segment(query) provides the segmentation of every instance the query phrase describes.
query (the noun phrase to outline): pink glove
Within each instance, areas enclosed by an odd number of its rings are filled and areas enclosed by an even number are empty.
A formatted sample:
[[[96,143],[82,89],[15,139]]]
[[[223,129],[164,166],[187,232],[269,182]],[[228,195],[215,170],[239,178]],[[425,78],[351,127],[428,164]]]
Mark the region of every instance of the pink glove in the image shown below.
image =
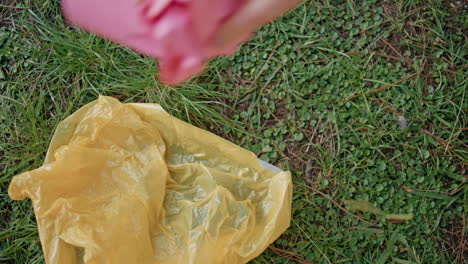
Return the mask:
[[[211,57],[233,53],[237,45],[244,41],[258,28],[298,4],[301,0],[63,0],[62,4],[65,16],[72,22],[85,29],[127,46],[146,55],[160,58],[160,78],[165,82],[172,84],[180,83],[203,70],[206,62]]]

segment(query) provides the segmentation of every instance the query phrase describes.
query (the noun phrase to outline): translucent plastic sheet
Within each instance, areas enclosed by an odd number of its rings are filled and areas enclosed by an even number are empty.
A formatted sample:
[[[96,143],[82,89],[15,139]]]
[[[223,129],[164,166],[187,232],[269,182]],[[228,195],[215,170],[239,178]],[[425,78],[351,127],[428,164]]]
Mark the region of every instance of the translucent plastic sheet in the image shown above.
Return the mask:
[[[254,154],[208,132],[190,125],[168,114],[158,104],[123,104],[111,97],[102,97],[85,106],[59,124],[51,142],[44,164],[39,168],[14,177],[9,189],[9,195],[16,200],[30,198],[33,203],[44,253],[48,264],[84,263],[89,264],[149,263],[162,264],[190,263],[194,264],[227,263],[231,264],[244,263],[257,256],[289,226],[291,209],[291,195],[292,187],[290,174],[258,160]]]

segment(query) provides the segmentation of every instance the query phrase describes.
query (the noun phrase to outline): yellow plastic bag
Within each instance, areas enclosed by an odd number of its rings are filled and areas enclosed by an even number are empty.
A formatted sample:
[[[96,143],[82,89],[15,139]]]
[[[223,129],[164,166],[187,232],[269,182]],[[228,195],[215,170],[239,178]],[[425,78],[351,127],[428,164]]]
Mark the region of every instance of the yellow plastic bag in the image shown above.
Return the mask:
[[[31,198],[34,208],[45,258],[48,264],[84,263],[89,264],[127,264],[132,263],[177,264],[244,263],[257,256],[288,227],[290,222],[292,182],[289,172],[278,171],[275,167],[258,161],[254,154],[208,132],[190,125],[168,114],[158,104],[123,104],[111,97],[99,97],[99,99],[85,106],[59,124],[51,142],[44,164],[39,168],[14,177],[9,188],[10,198],[17,200]]]

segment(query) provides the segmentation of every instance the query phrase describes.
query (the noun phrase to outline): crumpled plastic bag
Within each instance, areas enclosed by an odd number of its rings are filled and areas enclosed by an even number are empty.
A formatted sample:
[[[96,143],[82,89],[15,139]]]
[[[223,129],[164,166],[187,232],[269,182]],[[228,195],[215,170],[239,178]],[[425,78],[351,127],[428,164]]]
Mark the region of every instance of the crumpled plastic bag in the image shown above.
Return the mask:
[[[19,200],[29,197],[32,201],[37,220],[42,246],[47,264],[104,264],[153,263],[158,264],[197,263],[244,263],[257,256],[287,228],[290,222],[292,185],[290,174],[264,162],[259,162],[254,154],[202,129],[197,128],[170,115],[157,104],[123,104],[111,97],[99,97],[99,99],[83,107],[60,123],[51,142],[44,164],[39,168],[14,177],[9,188],[9,194],[12,199]]]

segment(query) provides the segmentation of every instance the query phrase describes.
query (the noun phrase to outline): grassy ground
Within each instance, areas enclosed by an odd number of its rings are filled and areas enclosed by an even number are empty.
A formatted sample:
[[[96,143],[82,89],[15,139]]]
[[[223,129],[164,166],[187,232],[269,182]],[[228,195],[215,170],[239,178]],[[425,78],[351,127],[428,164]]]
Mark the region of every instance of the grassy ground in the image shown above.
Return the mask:
[[[293,172],[295,188],[291,228],[271,247],[252,263],[465,263],[467,256],[466,228],[467,208],[466,168],[467,164],[467,33],[468,23],[467,8],[463,1],[394,0],[390,1],[362,0],[326,0],[308,1],[286,17],[265,27],[232,57],[214,59],[205,73],[178,88],[166,87],[157,82],[154,72],[155,62],[119,46],[73,28],[63,22],[57,0],[6,0],[0,6],[0,263],[44,263],[30,201],[12,202],[7,195],[8,183],[14,175],[40,166],[55,126],[68,115],[100,94],[115,96],[125,102],[157,102],[174,115],[213,132],[257,153],[260,157]],[[388,213],[414,213],[414,219],[400,223],[350,205],[345,201],[364,199]]]

